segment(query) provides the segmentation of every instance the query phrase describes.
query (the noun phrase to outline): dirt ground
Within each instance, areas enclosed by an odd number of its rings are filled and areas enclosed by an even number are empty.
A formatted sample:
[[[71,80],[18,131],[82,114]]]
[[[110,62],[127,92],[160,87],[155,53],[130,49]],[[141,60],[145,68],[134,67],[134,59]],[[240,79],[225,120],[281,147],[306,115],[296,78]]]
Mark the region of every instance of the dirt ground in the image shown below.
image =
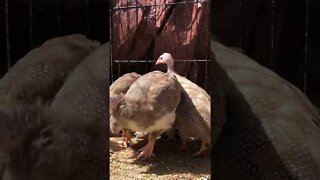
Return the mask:
[[[181,179],[185,180],[189,179],[196,180],[207,180],[211,179],[211,167],[209,150],[203,158],[196,158],[191,155],[200,149],[200,142],[188,142],[188,149],[184,151],[179,151],[175,149],[174,144],[178,145],[179,142],[171,142],[162,139],[158,139],[155,145],[154,152],[155,156],[148,160],[137,160],[133,158],[130,158],[131,155],[146,144],[148,140],[138,140],[134,137],[132,147],[125,148],[117,143],[122,139],[118,137],[112,137],[110,140],[110,180],[117,180],[149,179],[170,180]]]

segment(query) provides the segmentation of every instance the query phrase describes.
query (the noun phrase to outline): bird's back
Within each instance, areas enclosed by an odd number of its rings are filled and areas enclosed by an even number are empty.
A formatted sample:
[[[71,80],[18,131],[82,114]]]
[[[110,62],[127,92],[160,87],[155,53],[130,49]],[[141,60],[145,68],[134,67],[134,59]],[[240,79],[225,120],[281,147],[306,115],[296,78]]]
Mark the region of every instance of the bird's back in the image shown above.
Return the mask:
[[[127,73],[120,77],[110,85],[109,90],[110,88],[110,94],[120,95],[121,93],[125,94],[133,83],[140,77],[142,76],[134,72],[130,72],[132,73]]]
[[[4,96],[24,102],[32,103],[36,101],[36,97],[40,97],[44,100],[47,100],[54,97],[54,96],[63,84],[66,78],[79,63],[94,50],[99,46],[99,43],[91,41],[82,35],[76,34],[72,35],[54,38],[47,41],[41,46],[32,50],[16,63],[4,76],[0,81],[0,96]]]
[[[175,77],[169,74],[158,71],[153,71],[142,76],[136,81],[132,85],[126,93],[126,97],[131,100],[136,101],[144,102],[145,100],[147,106],[152,106],[153,110],[159,112],[173,110],[177,103],[180,99],[180,87]]]
[[[174,127],[179,129],[180,135],[185,138],[189,138],[191,137],[203,140],[205,143],[210,144],[211,126],[211,114],[210,116],[211,101],[210,97],[205,90],[200,87],[189,80],[181,76],[176,75],[179,82],[183,88],[181,97],[181,101],[177,109],[176,114],[176,121]]]
[[[55,110],[61,113],[71,115],[70,120],[74,116],[77,120],[81,120],[82,123],[94,121],[106,121],[107,117],[107,95],[108,86],[107,81],[108,63],[108,59],[109,48],[108,44],[105,44],[95,51],[79,64],[66,80],[63,86],[56,95],[51,107]]]
[[[262,176],[260,177],[287,178],[292,177],[304,179],[318,179],[320,176],[320,142],[319,144],[320,130],[319,125],[320,119],[314,108],[306,96],[301,93],[298,89],[271,71],[263,67],[249,58],[218,43],[212,41],[213,50],[217,57],[217,61],[227,73],[234,83],[239,92],[235,92],[229,99],[227,112],[229,117],[220,140],[220,145],[215,149],[222,154],[217,154],[222,162],[231,166],[222,166],[226,169],[233,167],[233,169],[241,169],[248,172],[246,177]],[[243,164],[235,162],[235,159],[229,158],[230,154],[243,154],[241,157]],[[240,172],[233,173],[227,172],[236,176],[240,174]],[[253,171],[247,168],[249,163]],[[220,163],[216,162],[218,168]]]

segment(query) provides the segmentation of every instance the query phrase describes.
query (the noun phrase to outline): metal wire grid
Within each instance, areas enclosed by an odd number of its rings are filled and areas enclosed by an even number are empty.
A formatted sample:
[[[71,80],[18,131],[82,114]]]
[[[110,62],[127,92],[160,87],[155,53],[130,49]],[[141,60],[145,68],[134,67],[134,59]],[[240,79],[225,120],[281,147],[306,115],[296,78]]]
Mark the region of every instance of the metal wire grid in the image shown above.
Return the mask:
[[[56,19],[57,25],[56,29],[51,29],[51,31],[56,32],[57,36],[62,35],[62,24],[63,18],[61,18],[61,11],[63,4],[63,0],[52,0],[44,2],[37,0],[20,0],[15,2],[10,2],[10,0],[4,0],[5,30],[5,34],[6,34],[5,38],[6,58],[5,56],[6,62],[7,70],[14,64],[17,59],[11,56],[14,52],[15,53],[12,47],[12,29],[11,25],[12,21],[12,12],[10,11],[14,9],[15,3],[25,4],[28,9],[28,14],[29,18],[28,25],[29,33],[28,31],[29,37],[29,50],[33,49],[38,44],[35,44],[35,39],[37,36],[34,31],[35,23],[34,19],[35,17],[34,11],[38,3],[42,4],[49,3],[56,9]],[[84,1],[77,1],[85,4],[86,8],[85,14],[86,20],[86,35],[89,36],[91,35],[91,27],[89,22],[90,20],[90,15],[92,10],[89,8],[94,0],[82,0]],[[107,3],[108,0],[101,0]],[[47,32],[48,30],[43,29]],[[77,2],[76,0],[73,2]]]
[[[188,11],[187,5],[192,4],[200,3],[207,6],[206,17],[207,28],[204,32],[210,35],[210,0],[188,0],[173,2],[167,2],[158,4],[156,0],[148,1],[144,0],[145,4],[138,4],[138,0],[130,0],[135,1],[135,5],[130,5],[129,0],[126,0],[127,5],[116,5],[119,0],[113,0],[110,9],[110,38],[112,43],[113,41],[112,28],[114,27],[112,15],[119,13],[121,11],[127,10],[127,15],[127,19],[129,19],[128,28],[129,30],[130,22],[130,13],[128,10],[135,10],[135,14],[138,18],[138,10],[147,8],[164,6],[166,10],[168,8],[173,9],[174,19],[176,25],[176,15],[174,7],[177,6],[186,6],[186,13],[190,13]],[[125,60],[117,59],[113,59],[112,50],[113,48],[111,44],[111,56],[110,54],[111,62],[111,82],[115,81],[119,77],[131,69],[129,64],[135,63],[136,67],[136,72],[141,72],[141,69],[144,69],[143,73],[146,73],[155,70],[150,68],[152,65],[150,64],[155,64],[157,57],[151,57],[147,55],[142,59],[133,59],[129,58]],[[199,62],[201,66],[205,66],[205,82],[208,77],[210,57],[210,38],[209,38],[204,42],[207,49],[207,53],[205,54],[205,58],[199,59],[175,59],[175,62],[195,62],[195,68],[198,69]],[[164,24],[157,30],[155,29],[154,39],[152,44],[154,45],[157,40],[157,37],[162,30],[165,30],[167,27],[166,23],[162,23]],[[198,29],[198,19],[197,21],[198,12],[196,15],[196,29]],[[165,39],[164,45],[166,50],[166,33],[164,33]],[[154,51],[154,46],[151,46],[150,51]],[[154,17],[155,24],[158,17]],[[165,17],[165,22],[167,21],[169,17]],[[196,41],[198,41],[198,33],[196,36]],[[148,16],[144,16],[145,20],[147,20]],[[186,50],[185,52],[188,52],[187,46],[185,46]],[[173,57],[174,55],[177,49],[174,49]],[[137,25],[139,23],[133,22]],[[187,33],[185,33],[187,40]],[[188,26],[185,24],[185,28]],[[115,71],[116,68],[117,74]],[[184,56],[187,57],[187,55]],[[197,76],[197,74],[194,75]]]

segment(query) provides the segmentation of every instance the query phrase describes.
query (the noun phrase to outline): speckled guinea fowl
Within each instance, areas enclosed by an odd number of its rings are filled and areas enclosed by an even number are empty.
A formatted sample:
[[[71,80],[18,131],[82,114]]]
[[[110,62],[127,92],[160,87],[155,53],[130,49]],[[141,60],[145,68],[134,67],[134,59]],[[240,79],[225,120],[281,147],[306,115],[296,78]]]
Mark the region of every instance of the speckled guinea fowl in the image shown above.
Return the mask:
[[[39,47],[32,50],[22,58],[13,66],[9,70],[2,78],[0,81],[0,98],[14,100],[25,103],[34,103],[39,98],[45,101],[49,99],[52,99],[61,87],[67,77],[80,62],[100,45],[98,42],[94,42],[79,34],[75,34],[54,38],[49,40]]]
[[[102,180],[107,179],[108,143],[107,145],[108,129],[107,97],[108,87],[109,53],[109,44],[105,44],[91,54],[76,67],[56,96],[51,106],[37,108],[34,110],[16,111],[10,112],[20,116],[11,116],[17,121],[25,121],[25,131],[15,131],[16,140],[22,139],[18,145],[12,142],[16,147],[5,172],[4,180],[18,180],[22,179],[27,180],[68,180],[72,179],[83,180],[89,180],[93,179]],[[11,137],[10,130],[7,136]],[[18,130],[19,126],[12,130]]]
[[[117,95],[126,94],[126,93],[130,87],[137,79],[141,77],[141,75],[134,72],[130,72],[132,73],[127,73],[118,78],[118,79],[111,84],[109,88],[110,94],[110,96]],[[123,133],[122,131],[123,143],[125,147],[126,147],[131,144],[132,144],[131,139],[131,131],[128,129],[122,129]],[[110,120],[110,127],[115,134],[118,135],[120,134],[119,129],[114,129],[112,128],[118,126],[113,124],[116,122],[114,120]]]
[[[291,84],[270,70],[263,67],[253,60],[242,54],[224,46],[220,43],[215,41],[211,41],[211,46],[212,50],[216,56],[216,61],[233,82],[233,90],[228,92],[226,105],[227,119],[218,141],[213,150],[213,159],[214,179],[297,179],[319,179],[320,175],[320,129],[319,124],[320,120],[319,115],[314,107],[305,95],[299,90]]]
[[[207,145],[211,146],[211,119],[210,112],[211,102],[210,97],[205,90],[200,87],[186,78],[179,75],[174,72],[174,61],[170,53],[164,53],[157,60],[156,64],[166,64],[168,73],[172,73],[176,76],[178,81],[183,88],[182,92],[181,101],[177,109],[176,114],[176,119],[173,130],[178,129],[183,143],[181,149],[186,148],[187,139],[193,137],[201,140],[202,142],[200,150],[193,155],[199,155],[204,153]]]
[[[84,36],[79,34],[76,34],[53,38],[48,40],[42,45],[30,51],[8,70],[8,72],[0,79],[0,111],[5,111],[9,109],[13,109],[20,104],[32,104],[39,100],[43,102],[50,102],[61,87],[67,77],[80,62],[100,45],[98,42],[91,41]],[[0,166],[6,159],[2,162],[0,159]]]
[[[175,112],[180,100],[181,87],[174,75],[165,73],[158,71],[153,71],[141,76],[140,78],[133,83],[125,95],[110,96],[110,111],[112,118],[117,124],[119,128],[129,129],[135,131],[140,131],[149,133],[149,137],[148,144],[142,148],[142,152],[136,158],[147,158],[151,157],[156,139],[163,132],[171,127],[175,119]]]

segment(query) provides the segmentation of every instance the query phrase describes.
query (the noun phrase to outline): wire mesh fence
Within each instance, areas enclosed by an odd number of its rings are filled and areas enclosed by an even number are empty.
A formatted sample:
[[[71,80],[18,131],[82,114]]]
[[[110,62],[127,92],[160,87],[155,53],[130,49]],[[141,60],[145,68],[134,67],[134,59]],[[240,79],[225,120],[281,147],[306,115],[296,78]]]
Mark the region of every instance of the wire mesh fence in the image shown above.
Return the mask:
[[[201,86],[205,87],[205,80],[208,75],[208,63],[210,60],[210,4],[208,0],[135,0],[131,1],[127,0],[114,0],[111,9],[111,24],[110,28],[112,47],[112,77],[111,81],[113,81],[125,73],[134,71],[142,74],[157,69],[164,70],[164,67],[155,67],[156,60],[163,52],[171,53],[175,61],[175,68],[178,73],[187,77]]]

